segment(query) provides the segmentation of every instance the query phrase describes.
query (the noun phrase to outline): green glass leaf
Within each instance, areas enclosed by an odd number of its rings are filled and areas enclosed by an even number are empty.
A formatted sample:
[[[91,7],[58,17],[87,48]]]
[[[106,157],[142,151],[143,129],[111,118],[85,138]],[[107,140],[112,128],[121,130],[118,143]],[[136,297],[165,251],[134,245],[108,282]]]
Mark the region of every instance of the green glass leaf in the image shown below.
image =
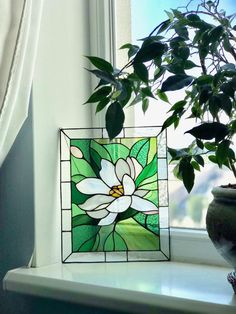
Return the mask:
[[[146,184],[152,183],[154,183],[152,182],[157,183],[157,174],[156,172],[153,176],[147,178],[142,181],[142,184],[139,185],[142,186]],[[157,184],[156,185],[156,190],[157,188]]]
[[[90,155],[89,150],[90,144],[90,140],[84,139],[71,139],[70,147],[71,146],[73,146],[78,147],[81,151],[83,155],[83,158],[87,160],[89,163],[90,161]]]
[[[76,158],[73,156],[71,156],[71,176],[77,175],[81,175],[85,177],[96,177],[96,175],[93,170],[90,164],[84,159],[80,159]]]
[[[128,249],[129,250],[133,250],[137,251],[142,250],[148,250],[146,251],[153,250],[159,250],[160,244],[160,240],[158,236],[149,230],[146,229],[136,221],[134,219],[130,218],[131,219],[124,220],[120,222],[116,225],[116,230],[124,240],[127,245]]]
[[[94,66],[103,71],[104,71],[112,73],[113,71],[113,66],[107,61],[101,58],[93,56],[86,56]]]
[[[71,177],[71,181],[72,181],[77,184],[78,183],[82,180],[85,179],[85,176],[79,175],[74,175]]]
[[[97,152],[102,159],[106,159],[110,161],[111,161],[111,157],[107,150],[103,147],[105,146],[100,144],[96,141],[91,139],[90,148]]]
[[[135,184],[137,188],[143,180],[154,175],[157,171],[157,157],[155,156],[151,162],[146,166],[143,169],[135,181]]]
[[[142,213],[138,213],[132,218],[136,221],[146,229],[156,234],[157,235],[159,235],[159,217],[157,214],[151,215],[147,215]]]
[[[162,92],[169,91],[173,91],[181,89],[189,85],[193,82],[194,78],[185,74],[176,74],[178,75],[171,76],[166,79],[163,83],[161,89]]]
[[[86,214],[79,214],[81,215],[77,215],[72,218],[72,228],[74,228],[78,226],[87,225],[96,225],[98,224],[98,220],[94,219]]]
[[[158,194],[157,190],[153,190],[153,191],[148,192],[148,194],[143,198],[148,200],[150,201],[157,206],[158,204]]]
[[[130,152],[130,157],[134,157],[134,158],[138,159],[138,155],[140,154],[140,150],[141,152],[144,148],[144,147],[146,148],[145,144],[149,143],[149,140],[145,138],[146,139],[142,139],[138,141],[131,147]],[[147,149],[148,150],[149,146]]]
[[[127,250],[127,246],[124,240],[120,235],[118,232],[114,231],[115,232],[111,232],[109,236],[107,238],[104,245],[104,250],[107,251],[125,251]]]
[[[123,220],[127,219],[131,217],[132,217],[137,214],[137,210],[134,209],[130,207],[131,208],[128,208],[125,212],[119,213],[116,219],[117,222]]]
[[[116,143],[112,143],[114,144],[106,144],[102,146],[108,151],[108,152],[111,157],[112,162],[114,163],[118,162],[116,161],[121,158],[126,159],[129,155],[129,150],[125,145]]]
[[[72,217],[79,215],[83,215],[82,214],[84,215],[84,211],[80,209],[77,205],[72,203]]]
[[[110,139],[112,139],[116,137],[121,131],[123,127],[124,119],[125,121],[125,116],[123,110],[121,106],[118,102],[114,102],[109,106],[107,111],[106,114],[106,128]]]
[[[99,226],[91,225],[80,225],[72,229],[72,237],[73,249],[72,247],[73,252],[77,252],[82,250],[83,251],[91,251],[92,248],[94,244],[96,237],[97,234],[100,228]]]
[[[157,152],[157,139],[155,138],[150,138],[149,141],[150,146],[149,149],[147,163],[150,163],[154,157]]]
[[[151,191],[156,190],[158,186],[157,185],[157,181],[151,182],[152,183],[147,183],[143,184],[144,180],[142,183],[142,184],[139,185],[139,188],[142,189]]]

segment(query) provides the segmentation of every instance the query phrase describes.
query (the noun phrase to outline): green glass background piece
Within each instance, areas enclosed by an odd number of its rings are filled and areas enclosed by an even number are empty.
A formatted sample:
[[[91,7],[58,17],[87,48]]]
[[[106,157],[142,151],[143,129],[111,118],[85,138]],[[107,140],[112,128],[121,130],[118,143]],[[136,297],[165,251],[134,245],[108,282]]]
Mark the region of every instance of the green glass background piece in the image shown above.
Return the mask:
[[[158,206],[157,162],[157,138],[125,138],[117,139],[111,143],[106,139],[87,140],[81,139],[71,140],[71,146],[79,147],[84,157],[81,159],[71,155],[71,182],[72,216],[72,242],[73,252],[101,252],[124,251],[154,251],[159,250],[160,246],[159,229],[159,214],[147,215],[130,208],[118,215],[115,223],[108,226],[98,226],[99,219],[94,219],[87,215],[79,206],[92,196],[83,194],[76,188],[76,184],[86,178],[100,178],[101,160],[105,159],[115,164],[121,158],[125,160],[128,156],[135,158],[143,168],[136,180],[135,185],[140,189],[146,189],[148,193],[143,197]]]

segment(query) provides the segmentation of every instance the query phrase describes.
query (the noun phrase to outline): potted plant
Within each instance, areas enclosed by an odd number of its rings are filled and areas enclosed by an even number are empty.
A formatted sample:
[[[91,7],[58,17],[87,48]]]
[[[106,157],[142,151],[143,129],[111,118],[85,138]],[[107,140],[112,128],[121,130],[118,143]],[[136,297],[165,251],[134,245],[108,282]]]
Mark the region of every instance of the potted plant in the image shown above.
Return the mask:
[[[144,113],[148,108],[150,98],[160,99],[169,102],[167,96],[169,91],[184,90],[183,98],[170,106],[167,117],[162,126],[162,131],[171,127],[177,128],[182,121],[187,118],[193,120],[194,127],[185,131],[193,136],[193,142],[187,147],[181,149],[167,148],[171,157],[170,162],[176,162],[174,173],[182,182],[189,193],[194,185],[195,171],[202,171],[206,159],[222,168],[227,166],[236,178],[236,159],[233,147],[233,137],[236,132],[236,100],[235,96],[236,88],[236,27],[234,20],[236,14],[227,15],[225,11],[219,9],[219,1],[205,1],[201,0],[195,10],[190,8],[192,0],[183,8],[170,10],[167,14],[167,19],[160,23],[146,38],[142,39],[141,47],[129,43],[122,46],[121,49],[127,49],[129,60],[122,69],[116,69],[108,62],[100,58],[91,56],[87,57],[96,69],[89,71],[99,78],[99,83],[95,90],[86,103],[97,103],[97,111],[106,110],[106,126],[110,139],[114,138],[121,131],[125,118],[125,108],[141,102]],[[213,189],[214,200],[209,206],[207,217],[207,230],[211,239],[220,252],[236,268],[236,185],[232,183],[227,186],[217,187]],[[236,290],[236,277],[234,272],[227,277]]]

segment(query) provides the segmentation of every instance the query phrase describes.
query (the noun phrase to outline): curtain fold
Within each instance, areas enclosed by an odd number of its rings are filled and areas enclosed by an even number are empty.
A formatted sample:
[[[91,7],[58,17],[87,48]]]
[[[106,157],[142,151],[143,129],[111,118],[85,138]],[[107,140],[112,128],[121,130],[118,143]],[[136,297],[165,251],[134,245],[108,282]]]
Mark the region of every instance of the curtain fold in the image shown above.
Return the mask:
[[[28,114],[28,108],[32,82],[35,61],[39,34],[43,0],[0,0],[0,166],[1,166],[11,147],[16,137]]]

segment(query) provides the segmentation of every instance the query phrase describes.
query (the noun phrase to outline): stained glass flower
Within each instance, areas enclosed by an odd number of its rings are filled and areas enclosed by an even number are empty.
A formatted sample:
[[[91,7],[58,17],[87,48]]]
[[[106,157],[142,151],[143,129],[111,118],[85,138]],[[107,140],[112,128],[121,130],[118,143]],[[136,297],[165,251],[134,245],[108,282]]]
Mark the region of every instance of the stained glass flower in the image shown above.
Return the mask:
[[[85,203],[79,205],[81,209],[85,211],[91,217],[100,220],[98,225],[103,226],[112,224],[115,220],[118,214],[124,212],[130,208],[134,209],[139,212],[142,212],[146,214],[154,214],[158,212],[157,207],[150,201],[144,198],[149,191],[136,187],[135,180],[143,169],[139,162],[134,157],[129,157],[126,159],[119,158],[115,164],[105,159],[101,159],[101,169],[99,173],[100,178],[86,178],[79,182],[76,186],[79,191],[84,194],[93,195],[84,202]]]

